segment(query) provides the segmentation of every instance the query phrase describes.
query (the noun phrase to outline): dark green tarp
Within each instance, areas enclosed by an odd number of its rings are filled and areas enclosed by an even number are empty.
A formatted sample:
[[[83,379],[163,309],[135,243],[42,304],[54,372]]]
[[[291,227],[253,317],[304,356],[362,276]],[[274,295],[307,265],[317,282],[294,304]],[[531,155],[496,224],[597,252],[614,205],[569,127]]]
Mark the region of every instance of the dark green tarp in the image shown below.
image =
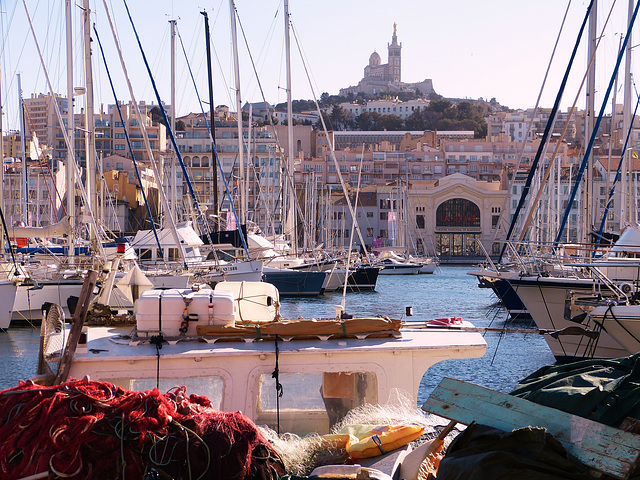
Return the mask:
[[[586,467],[570,456],[559,442],[543,428],[526,427],[509,433],[487,426],[473,423],[457,436],[448,448],[444,457],[441,461],[437,473],[437,480],[557,480],[561,479],[574,480],[593,480]]]
[[[540,369],[521,381],[511,395],[522,398],[614,427],[618,427],[626,417],[640,418],[640,353],[631,356],[615,359],[586,360],[567,364],[547,366]]]

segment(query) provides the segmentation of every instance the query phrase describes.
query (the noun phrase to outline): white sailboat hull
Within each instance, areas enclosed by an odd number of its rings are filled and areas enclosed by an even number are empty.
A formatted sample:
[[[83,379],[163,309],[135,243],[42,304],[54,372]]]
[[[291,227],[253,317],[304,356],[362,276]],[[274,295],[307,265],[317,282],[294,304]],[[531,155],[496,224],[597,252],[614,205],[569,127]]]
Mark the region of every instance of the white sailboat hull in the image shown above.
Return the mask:
[[[624,347],[629,355],[640,352],[640,305],[622,305],[620,306],[600,306],[595,308],[590,314],[591,319],[602,324],[604,329]]]
[[[0,280],[0,329],[5,329],[9,328],[12,316],[14,302],[17,288],[16,283],[10,280]]]
[[[544,330],[558,331],[568,327],[575,327],[577,324],[564,318],[565,301],[569,292],[583,292],[587,294],[591,293],[594,286],[594,280],[545,277],[516,277],[509,280],[539,329]],[[616,358],[628,355],[626,349],[610,335],[606,331],[602,330],[597,341],[591,341],[583,335],[562,335],[557,338],[545,334],[545,339],[555,357],[564,360],[586,358]]]

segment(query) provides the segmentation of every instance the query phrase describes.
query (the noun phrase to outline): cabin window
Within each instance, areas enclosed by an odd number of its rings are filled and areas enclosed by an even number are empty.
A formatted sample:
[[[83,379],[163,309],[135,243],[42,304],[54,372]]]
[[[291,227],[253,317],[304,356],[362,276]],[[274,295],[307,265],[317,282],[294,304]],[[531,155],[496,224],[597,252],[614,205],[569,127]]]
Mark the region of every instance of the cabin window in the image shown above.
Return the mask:
[[[136,253],[137,257],[141,260],[151,260],[152,258],[152,251],[149,249],[136,249]]]
[[[195,394],[207,397],[212,402],[212,407],[219,410],[222,405],[222,396],[224,389],[224,380],[221,376],[212,375],[212,376],[192,378],[178,377],[174,378],[168,377],[162,377],[157,385],[156,378],[150,379],[113,380],[113,383],[127,389],[135,391],[145,391],[154,389],[158,385],[158,388],[161,393],[166,393],[177,387],[186,387],[187,396],[191,394]]]
[[[179,259],[178,249],[176,248],[168,248],[168,260],[175,260]]]
[[[318,431],[327,431],[345,416],[349,410],[365,404],[374,404],[378,402],[377,394],[378,388],[376,375],[371,372],[353,371],[346,372],[280,373],[279,380],[283,388],[283,394],[280,398],[280,408],[281,426],[286,428],[286,424],[290,421],[300,426],[301,421],[315,421],[317,426],[324,425]],[[260,421],[273,426],[276,419],[277,395],[274,377],[270,373],[259,376],[259,395],[257,413]]]

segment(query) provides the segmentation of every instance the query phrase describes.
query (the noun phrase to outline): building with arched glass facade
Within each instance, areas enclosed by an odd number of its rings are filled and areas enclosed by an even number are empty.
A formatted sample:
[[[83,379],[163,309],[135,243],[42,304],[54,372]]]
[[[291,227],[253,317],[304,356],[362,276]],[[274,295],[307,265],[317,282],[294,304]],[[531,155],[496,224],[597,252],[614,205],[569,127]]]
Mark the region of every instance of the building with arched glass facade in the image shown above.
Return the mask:
[[[500,189],[500,182],[479,181],[462,174],[453,174],[432,182],[409,182],[409,189],[405,182],[396,182],[383,186],[370,186],[362,189],[356,210],[356,216],[367,247],[377,249],[392,248],[419,254],[436,254],[444,260],[467,260],[484,258],[484,249],[488,253],[499,253],[499,239],[494,239],[507,192]],[[331,246],[349,246],[350,218],[344,197],[338,195],[333,204],[331,240],[326,243]],[[502,221],[508,223],[509,215]]]
[[[481,182],[463,174],[452,174],[431,184],[414,184],[409,194],[409,211],[413,213],[416,236],[424,238],[428,250],[434,251],[442,259],[451,258],[480,257],[484,255],[483,248],[489,253],[496,252],[499,247],[494,238],[507,192],[500,189],[500,182]],[[510,218],[507,214],[505,222]]]

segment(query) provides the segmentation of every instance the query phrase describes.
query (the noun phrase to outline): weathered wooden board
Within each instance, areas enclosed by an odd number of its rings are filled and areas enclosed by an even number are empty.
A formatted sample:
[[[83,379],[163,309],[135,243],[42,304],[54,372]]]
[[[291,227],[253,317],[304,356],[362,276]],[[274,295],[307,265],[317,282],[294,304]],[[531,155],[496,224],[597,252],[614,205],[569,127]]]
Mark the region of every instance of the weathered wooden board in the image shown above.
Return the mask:
[[[470,383],[450,378],[444,378],[422,407],[425,411],[466,424],[475,422],[507,431],[530,426],[543,427],[563,444],[567,451],[589,467],[621,479],[626,479],[640,459],[640,436],[610,427],[593,421]]]

